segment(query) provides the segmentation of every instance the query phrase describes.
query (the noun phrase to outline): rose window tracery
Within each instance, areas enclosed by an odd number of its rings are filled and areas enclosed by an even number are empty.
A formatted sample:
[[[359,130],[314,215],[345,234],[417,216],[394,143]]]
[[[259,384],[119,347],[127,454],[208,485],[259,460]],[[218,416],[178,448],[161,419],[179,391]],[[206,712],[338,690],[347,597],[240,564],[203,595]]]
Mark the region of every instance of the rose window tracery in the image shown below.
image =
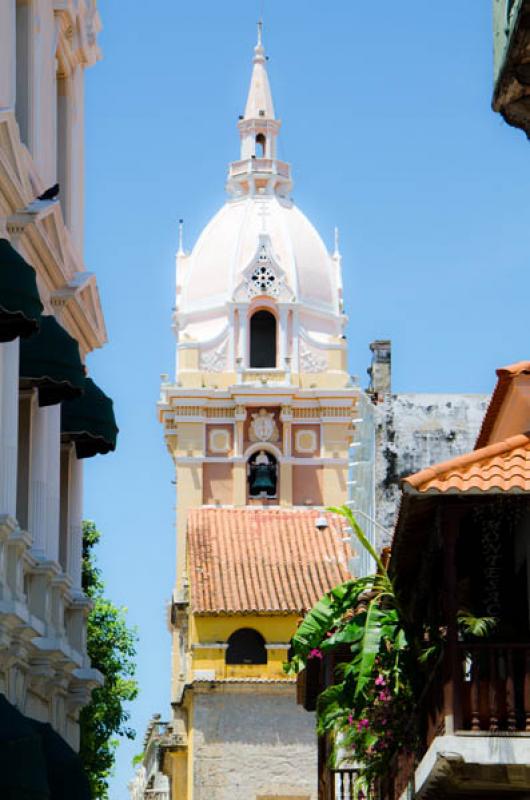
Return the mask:
[[[252,274],[249,284],[250,295],[255,296],[261,294],[267,294],[275,296],[279,294],[280,289],[276,274],[268,262],[263,261],[260,256],[260,262]]]

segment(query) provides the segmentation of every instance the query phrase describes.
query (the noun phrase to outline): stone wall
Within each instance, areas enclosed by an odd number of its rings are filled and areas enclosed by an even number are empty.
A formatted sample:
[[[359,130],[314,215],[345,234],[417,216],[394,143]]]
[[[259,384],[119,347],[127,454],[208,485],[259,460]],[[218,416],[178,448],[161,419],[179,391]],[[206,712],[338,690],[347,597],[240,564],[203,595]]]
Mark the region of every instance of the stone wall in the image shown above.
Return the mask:
[[[293,687],[260,684],[241,691],[241,687],[230,689],[217,687],[206,692],[195,692],[193,707],[193,800],[275,800],[279,798],[292,798],[298,800],[314,800],[317,796],[317,759],[314,715],[297,706]]]
[[[375,473],[377,518],[379,523],[388,530],[393,529],[399,496],[399,480],[426,467],[472,450],[489,401],[488,395],[472,394],[380,394],[375,407],[376,443],[376,466]],[[380,545],[389,544],[389,537],[379,531]]]

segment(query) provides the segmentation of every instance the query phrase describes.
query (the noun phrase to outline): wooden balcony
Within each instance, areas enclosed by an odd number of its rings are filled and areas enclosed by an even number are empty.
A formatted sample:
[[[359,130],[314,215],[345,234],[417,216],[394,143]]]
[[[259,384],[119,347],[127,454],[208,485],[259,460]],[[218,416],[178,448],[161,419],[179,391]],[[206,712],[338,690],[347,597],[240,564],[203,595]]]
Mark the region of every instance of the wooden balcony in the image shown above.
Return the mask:
[[[511,796],[518,789],[528,795],[530,788],[530,767],[527,753],[530,733],[530,644],[481,642],[477,643],[459,643],[452,651],[448,650],[433,671],[418,704],[417,720],[420,733],[420,747],[415,759],[400,754],[395,758],[393,770],[381,784],[378,793],[381,800],[399,800],[408,787],[413,788],[418,799],[429,796],[429,792],[443,791],[446,798],[459,797],[463,786],[476,797],[490,797],[494,786],[496,797]]]

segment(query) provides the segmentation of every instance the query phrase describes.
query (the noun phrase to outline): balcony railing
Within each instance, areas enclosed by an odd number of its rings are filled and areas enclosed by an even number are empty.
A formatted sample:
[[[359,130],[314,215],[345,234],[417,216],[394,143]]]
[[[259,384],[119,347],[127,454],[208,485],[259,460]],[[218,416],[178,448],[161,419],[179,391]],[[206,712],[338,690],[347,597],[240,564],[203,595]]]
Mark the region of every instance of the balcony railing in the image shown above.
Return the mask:
[[[459,645],[461,668],[461,717],[458,721],[460,729],[465,731],[494,733],[501,732],[513,733],[518,732],[530,733],[530,645],[481,644]]]
[[[230,166],[229,173],[229,177],[233,178],[250,173],[276,174],[288,179],[290,178],[290,166],[285,162],[273,159],[261,158],[252,158],[234,162]]]
[[[332,796],[332,800],[359,800],[359,798],[365,798],[368,800],[366,792],[358,787],[357,782],[359,775],[357,770],[351,769],[340,769],[332,771],[334,792]]]
[[[432,672],[418,704],[417,715],[420,737],[419,749],[415,759],[398,753],[392,771],[380,785],[378,794],[381,800],[397,800],[413,780],[415,769],[436,737],[446,734],[485,736],[530,736],[530,644],[508,643],[467,643],[459,642],[453,653],[447,651]]]

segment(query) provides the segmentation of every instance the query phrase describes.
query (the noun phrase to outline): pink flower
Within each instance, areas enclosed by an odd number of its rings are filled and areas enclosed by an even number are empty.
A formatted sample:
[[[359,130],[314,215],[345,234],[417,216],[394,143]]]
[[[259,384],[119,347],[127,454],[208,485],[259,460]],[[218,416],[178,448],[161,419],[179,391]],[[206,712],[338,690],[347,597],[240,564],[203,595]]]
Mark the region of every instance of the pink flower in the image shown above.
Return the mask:
[[[308,656],[309,659],[316,658],[322,659],[323,655],[319,648],[313,648],[310,652]]]
[[[391,695],[388,691],[384,690],[385,691],[380,692],[378,696],[378,699],[383,702],[387,702],[391,699]]]
[[[353,725],[354,723],[354,719],[351,713],[350,715],[349,713],[348,720],[349,725]]]
[[[365,728],[369,728],[369,720],[366,718],[362,718],[359,722],[357,726],[358,730],[361,731]]]
[[[378,686],[386,686],[386,683],[382,675],[380,675],[376,678],[375,683],[375,685]]]

